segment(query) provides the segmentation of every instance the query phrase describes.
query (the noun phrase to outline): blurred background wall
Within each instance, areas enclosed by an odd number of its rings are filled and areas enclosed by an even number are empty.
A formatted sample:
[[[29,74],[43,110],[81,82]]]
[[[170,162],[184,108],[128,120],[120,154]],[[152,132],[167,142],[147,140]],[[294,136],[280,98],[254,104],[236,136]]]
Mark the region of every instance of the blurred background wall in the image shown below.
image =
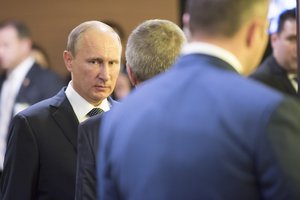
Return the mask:
[[[63,77],[69,76],[63,63],[62,53],[66,46],[67,37],[70,31],[81,22],[88,20],[112,21],[119,24],[123,28],[125,35],[123,42],[125,46],[127,38],[130,33],[137,25],[145,20],[150,19],[159,18],[171,20],[179,25],[181,24],[180,14],[180,1],[176,0],[27,0],[23,1],[17,0],[1,1],[0,12],[0,20],[7,19],[19,19],[26,23],[29,27],[32,33],[34,41],[45,49],[51,61],[51,68]]]

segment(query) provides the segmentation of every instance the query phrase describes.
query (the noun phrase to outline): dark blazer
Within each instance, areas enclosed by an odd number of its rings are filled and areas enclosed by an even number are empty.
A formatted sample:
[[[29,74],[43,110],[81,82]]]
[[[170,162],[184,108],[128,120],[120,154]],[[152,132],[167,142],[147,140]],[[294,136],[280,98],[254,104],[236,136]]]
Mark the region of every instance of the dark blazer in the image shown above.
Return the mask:
[[[75,200],[96,200],[96,190],[97,186],[96,175],[96,157],[98,149],[99,139],[99,129],[101,122],[102,115],[97,115],[92,117],[81,123],[78,128],[78,149],[77,166],[76,183]],[[108,99],[112,106],[119,104],[115,101],[112,98],[108,98]]]
[[[16,97],[14,106],[13,114],[19,111],[17,106],[22,104],[22,106],[28,107],[33,104],[53,96],[65,85],[64,81],[55,73],[49,70],[41,68],[37,63],[35,63],[28,72],[26,76]],[[1,93],[2,84],[4,80],[4,76],[0,82],[0,91]]]
[[[51,98],[40,102],[17,114],[13,119],[9,134],[7,150],[4,165],[4,169],[0,185],[0,199],[5,200],[16,200],[20,199],[25,200],[74,200],[75,190],[76,164],[77,142],[77,130],[79,122],[65,94],[64,88],[58,94]]]
[[[278,64],[273,55],[268,56],[264,61],[257,69],[254,73],[250,75],[250,77],[263,83],[286,94],[292,95],[293,96],[298,97],[297,92],[293,86],[292,85],[287,75],[287,72]]]
[[[115,106],[104,116],[102,120],[98,161],[100,199],[111,200],[156,200],[211,199],[234,200],[238,199],[249,200],[270,199],[274,200],[291,199],[300,199],[300,173],[296,166],[300,166],[299,154],[300,150],[300,109],[299,102],[290,98],[285,98],[282,94],[254,81],[241,76],[235,72],[231,66],[218,58],[199,54],[192,54],[181,57],[169,71],[158,76],[145,83],[128,96],[120,105]]]

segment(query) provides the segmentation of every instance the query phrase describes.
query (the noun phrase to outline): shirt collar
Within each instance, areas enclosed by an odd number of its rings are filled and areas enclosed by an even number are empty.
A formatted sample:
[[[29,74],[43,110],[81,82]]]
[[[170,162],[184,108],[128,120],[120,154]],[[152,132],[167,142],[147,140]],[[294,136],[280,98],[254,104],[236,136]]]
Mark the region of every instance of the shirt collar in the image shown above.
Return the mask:
[[[288,78],[290,79],[294,79],[294,81],[296,77],[297,79],[297,74],[293,73],[287,73]]]
[[[18,65],[12,70],[8,72],[8,76],[7,77],[8,79],[16,76],[25,76],[30,69],[34,63],[34,61],[33,57],[29,57],[27,58]]]
[[[94,106],[87,101],[81,96],[76,92],[72,85],[72,81],[70,81],[65,92],[68,99],[80,123],[88,118],[86,115],[92,108],[95,108],[95,106]],[[106,97],[97,108],[100,108],[105,112],[109,110],[110,110],[111,105]]]
[[[187,44],[183,47],[182,52],[183,55],[196,53],[208,55],[216,57],[223,60],[231,65],[237,72],[241,74],[242,72],[242,66],[238,59],[237,59],[235,55],[228,51],[218,46],[212,44],[201,42],[192,42]]]
[[[297,74],[288,73],[287,75],[289,80],[290,80],[291,83],[295,90],[298,91],[298,80],[297,82],[298,79]]]

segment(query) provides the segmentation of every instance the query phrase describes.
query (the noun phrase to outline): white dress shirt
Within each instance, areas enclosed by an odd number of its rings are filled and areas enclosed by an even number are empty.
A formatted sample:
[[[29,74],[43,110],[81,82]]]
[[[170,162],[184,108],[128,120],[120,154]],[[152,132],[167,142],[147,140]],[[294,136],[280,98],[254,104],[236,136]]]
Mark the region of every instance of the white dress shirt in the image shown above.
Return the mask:
[[[242,72],[242,66],[238,59],[237,59],[235,55],[228,51],[218,46],[212,44],[200,42],[190,42],[192,43],[187,43],[183,48],[181,53],[183,55],[196,53],[208,55],[219,58],[220,59],[226,62],[232,66],[237,72],[241,74]]]
[[[293,87],[294,87],[297,92],[298,92],[298,82],[296,81],[297,75],[298,74],[288,74],[288,78],[290,81]]]
[[[92,109],[96,107],[94,106],[88,102],[76,92],[72,85],[72,81],[70,81],[65,92],[68,99],[74,111],[77,118],[80,123],[84,121],[88,118],[87,113]],[[107,99],[106,97],[97,108],[100,108],[105,112],[109,110],[110,110],[111,105]]]

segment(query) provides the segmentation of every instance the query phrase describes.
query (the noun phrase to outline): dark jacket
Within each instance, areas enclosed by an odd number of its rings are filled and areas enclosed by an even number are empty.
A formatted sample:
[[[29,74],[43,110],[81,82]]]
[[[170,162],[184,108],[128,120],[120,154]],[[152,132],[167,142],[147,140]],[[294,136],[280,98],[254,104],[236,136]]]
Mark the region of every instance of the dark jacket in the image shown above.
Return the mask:
[[[26,200],[74,200],[75,192],[76,163],[77,151],[77,130],[79,122],[65,94],[63,88],[58,94],[51,98],[40,102],[17,114],[13,119],[9,137],[2,178],[0,182],[0,199],[5,200],[15,200],[19,199]]]
[[[254,73],[250,75],[250,77],[263,83],[270,87],[280,91],[286,94],[291,95],[295,97],[298,97],[297,92],[293,86],[292,85],[287,75],[287,74],[286,70],[281,67],[277,62],[273,56],[271,55],[271,56],[267,57],[264,61],[257,69]]]

